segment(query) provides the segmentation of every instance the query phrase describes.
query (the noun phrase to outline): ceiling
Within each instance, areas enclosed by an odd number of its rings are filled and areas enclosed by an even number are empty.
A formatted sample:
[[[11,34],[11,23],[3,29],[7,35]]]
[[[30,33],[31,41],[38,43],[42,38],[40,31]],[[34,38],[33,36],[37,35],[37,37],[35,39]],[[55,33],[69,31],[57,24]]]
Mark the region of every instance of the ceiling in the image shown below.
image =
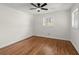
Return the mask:
[[[1,5],[3,5],[16,9],[21,11],[30,13],[31,14],[40,14],[49,13],[57,11],[66,10],[70,9],[73,4],[71,3],[46,3],[48,4],[44,7],[49,9],[47,11],[43,10],[42,10],[39,12],[38,12],[35,10],[31,10],[29,9],[35,7],[33,6],[29,3],[4,3]],[[42,2],[41,4],[43,4]]]

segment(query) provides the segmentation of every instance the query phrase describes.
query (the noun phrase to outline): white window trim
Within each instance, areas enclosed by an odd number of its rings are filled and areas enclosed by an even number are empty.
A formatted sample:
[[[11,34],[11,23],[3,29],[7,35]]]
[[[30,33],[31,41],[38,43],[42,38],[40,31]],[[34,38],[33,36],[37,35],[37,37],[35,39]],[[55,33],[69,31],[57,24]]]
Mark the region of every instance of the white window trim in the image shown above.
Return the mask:
[[[78,27],[78,22],[75,23],[76,20],[74,19],[74,15],[77,11],[78,12],[79,9],[77,7],[72,13],[72,28],[77,29]]]

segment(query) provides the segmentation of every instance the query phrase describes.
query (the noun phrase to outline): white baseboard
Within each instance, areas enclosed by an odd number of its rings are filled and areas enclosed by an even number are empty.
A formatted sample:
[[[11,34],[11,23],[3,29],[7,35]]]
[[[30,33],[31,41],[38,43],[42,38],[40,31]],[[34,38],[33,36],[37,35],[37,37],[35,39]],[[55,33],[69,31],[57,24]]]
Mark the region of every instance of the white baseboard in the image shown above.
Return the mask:
[[[33,35],[36,36],[45,37],[49,38],[54,39],[64,40],[69,41],[69,39],[62,38],[52,37],[41,35]]]
[[[0,48],[3,48],[10,45],[20,41],[26,39],[24,38],[28,38],[32,36],[33,35],[29,36],[21,37],[19,38],[21,39],[15,40],[6,44],[0,46]]]
[[[76,43],[71,40],[70,40],[73,45],[79,54],[79,48]]]

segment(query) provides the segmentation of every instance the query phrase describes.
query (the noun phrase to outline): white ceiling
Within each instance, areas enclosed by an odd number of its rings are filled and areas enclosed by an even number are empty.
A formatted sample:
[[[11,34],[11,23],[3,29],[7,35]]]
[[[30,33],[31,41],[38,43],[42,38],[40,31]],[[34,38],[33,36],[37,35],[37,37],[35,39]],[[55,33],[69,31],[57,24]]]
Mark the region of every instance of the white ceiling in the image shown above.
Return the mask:
[[[16,9],[24,12],[28,12],[32,14],[40,14],[49,13],[57,11],[65,10],[70,9],[73,4],[71,3],[46,3],[48,4],[44,7],[49,9],[46,11],[42,10],[39,12],[38,12],[35,10],[31,10],[29,9],[34,7],[29,3],[4,3],[1,5],[3,5]],[[42,3],[41,2],[41,4],[42,4]]]

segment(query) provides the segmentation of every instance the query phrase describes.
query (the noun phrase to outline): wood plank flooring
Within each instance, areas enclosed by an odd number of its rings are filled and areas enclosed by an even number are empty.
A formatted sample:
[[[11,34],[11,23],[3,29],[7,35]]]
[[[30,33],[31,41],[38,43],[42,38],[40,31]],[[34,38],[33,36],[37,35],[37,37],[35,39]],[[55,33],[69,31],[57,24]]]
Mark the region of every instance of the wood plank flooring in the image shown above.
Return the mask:
[[[60,40],[47,38],[35,36],[32,37],[24,40],[23,40],[9,46],[5,47],[1,49],[0,50],[0,55],[78,55],[77,51],[75,49],[71,43],[71,42],[63,40]]]

